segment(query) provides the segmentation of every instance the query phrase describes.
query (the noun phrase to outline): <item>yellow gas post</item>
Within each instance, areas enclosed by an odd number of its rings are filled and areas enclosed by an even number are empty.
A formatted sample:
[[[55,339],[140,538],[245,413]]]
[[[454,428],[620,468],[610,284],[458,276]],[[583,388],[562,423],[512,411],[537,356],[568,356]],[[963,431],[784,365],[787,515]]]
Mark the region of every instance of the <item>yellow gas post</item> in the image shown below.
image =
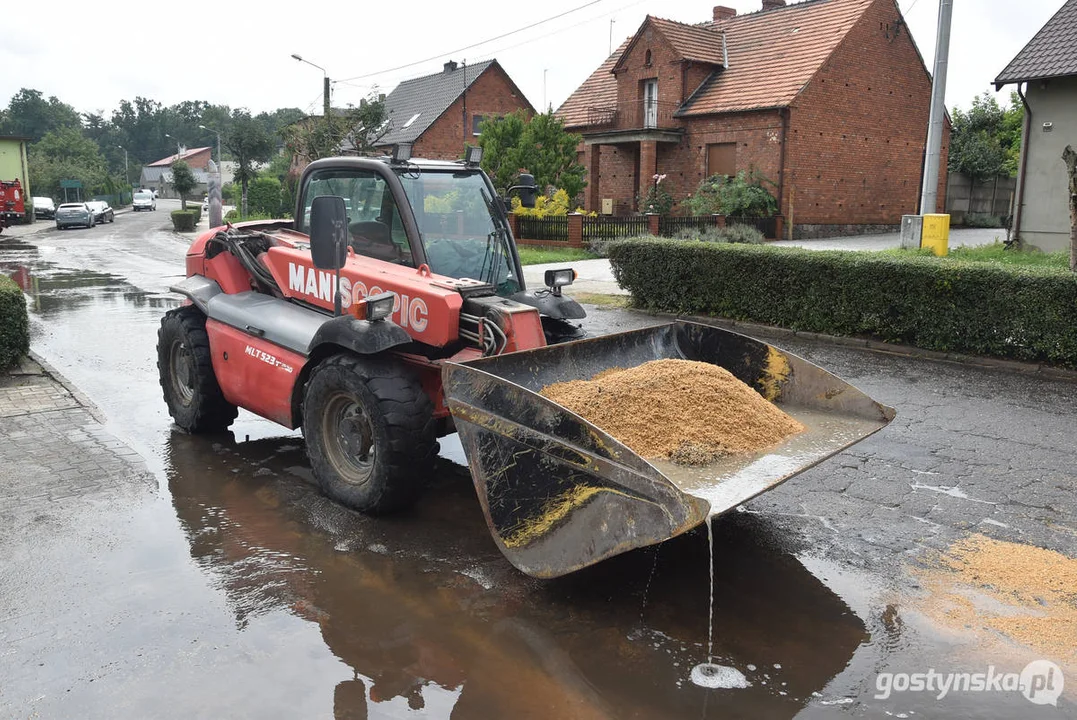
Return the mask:
[[[924,214],[923,220],[920,248],[929,249],[937,256],[944,256],[948,254],[948,247],[950,216],[946,214]]]

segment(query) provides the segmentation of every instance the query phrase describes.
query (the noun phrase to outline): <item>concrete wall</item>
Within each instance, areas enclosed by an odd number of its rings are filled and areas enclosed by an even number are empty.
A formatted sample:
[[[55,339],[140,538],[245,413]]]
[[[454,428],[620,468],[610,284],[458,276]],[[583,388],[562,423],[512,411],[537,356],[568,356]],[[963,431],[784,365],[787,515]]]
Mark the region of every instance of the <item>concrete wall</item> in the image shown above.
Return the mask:
[[[1010,214],[1012,197],[1015,191],[1017,182],[1016,178],[1002,176],[986,180],[974,181],[969,177],[960,173],[950,173],[947,180],[946,199],[946,212],[951,215],[951,225],[961,225],[968,214],[982,214],[1004,218]]]
[[[19,179],[26,197],[32,197],[32,189],[29,182],[27,157],[24,141],[5,138],[0,138],[0,180],[9,181]]]
[[[1068,183],[1065,165],[1061,158],[1067,144],[1077,148],[1077,76],[1027,84],[1026,94],[1032,113],[1027,155],[1026,175],[1023,194],[1023,208],[1017,235],[1023,242],[1049,252],[1069,249],[1070,222],[1068,208]],[[1051,132],[1044,132],[1044,122],[1052,123]]]

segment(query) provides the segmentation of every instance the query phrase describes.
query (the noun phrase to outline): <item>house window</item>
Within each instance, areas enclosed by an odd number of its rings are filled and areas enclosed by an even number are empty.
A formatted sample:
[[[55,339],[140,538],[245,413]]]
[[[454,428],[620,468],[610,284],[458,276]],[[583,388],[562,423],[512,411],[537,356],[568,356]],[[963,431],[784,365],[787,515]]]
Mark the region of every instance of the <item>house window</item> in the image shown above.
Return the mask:
[[[472,120],[472,132],[473,136],[478,136],[481,134],[480,129],[481,123],[487,118],[482,115],[473,115]]]
[[[706,173],[707,177],[719,174],[732,176],[736,174],[736,143],[707,144],[707,160]]]

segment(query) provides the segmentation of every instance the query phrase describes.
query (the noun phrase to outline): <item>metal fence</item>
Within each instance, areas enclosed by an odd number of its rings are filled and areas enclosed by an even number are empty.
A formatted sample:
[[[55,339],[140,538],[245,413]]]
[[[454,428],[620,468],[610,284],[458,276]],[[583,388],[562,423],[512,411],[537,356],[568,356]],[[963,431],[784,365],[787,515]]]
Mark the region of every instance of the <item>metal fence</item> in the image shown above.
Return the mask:
[[[520,236],[527,239],[552,242],[568,242],[568,218],[564,216],[540,218],[522,216],[518,218]]]
[[[659,234],[664,237],[672,237],[679,231],[686,229],[702,232],[708,229],[712,229],[716,227],[715,217],[711,215],[705,216],[687,216],[683,217],[671,216],[661,216],[659,220]]]
[[[777,238],[777,217],[758,217],[726,216],[726,225],[746,225],[754,227],[763,233],[764,237],[769,238]]]
[[[583,236],[584,240],[595,239],[611,239],[649,235],[649,223],[646,216],[613,217],[601,217],[583,217]]]

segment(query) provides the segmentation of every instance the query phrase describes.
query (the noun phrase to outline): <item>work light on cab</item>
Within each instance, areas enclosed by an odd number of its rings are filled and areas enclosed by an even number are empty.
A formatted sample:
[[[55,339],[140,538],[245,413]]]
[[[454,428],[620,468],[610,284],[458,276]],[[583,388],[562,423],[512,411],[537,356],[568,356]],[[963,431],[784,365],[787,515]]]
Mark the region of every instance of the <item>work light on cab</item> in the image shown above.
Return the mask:
[[[562,287],[572,284],[577,277],[576,270],[569,268],[550,270],[545,271],[544,278],[544,283],[555,296],[560,296]]]

